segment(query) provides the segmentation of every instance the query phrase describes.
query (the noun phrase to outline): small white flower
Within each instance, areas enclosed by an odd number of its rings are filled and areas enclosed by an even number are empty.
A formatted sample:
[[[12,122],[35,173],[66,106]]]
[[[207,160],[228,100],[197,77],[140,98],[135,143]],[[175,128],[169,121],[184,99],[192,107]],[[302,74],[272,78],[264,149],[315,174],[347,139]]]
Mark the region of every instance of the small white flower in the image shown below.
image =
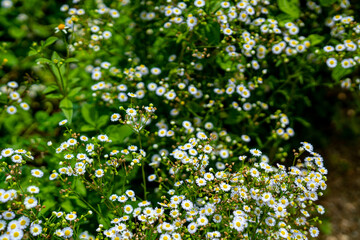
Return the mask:
[[[284,228],[280,228],[279,231],[279,235],[284,238],[287,238],[288,237],[288,233],[286,229]]]
[[[187,227],[190,234],[194,234],[197,230],[197,224],[194,222],[191,223],[187,226],[189,227]]]
[[[29,186],[27,189],[28,192],[35,194],[39,193],[39,191],[40,191],[38,187],[34,186]]]
[[[70,221],[72,221],[76,219],[77,218],[77,214],[75,213],[70,213],[66,215],[65,218]]]
[[[196,184],[199,186],[205,186],[206,184],[206,180],[203,178],[200,178],[196,179]]]
[[[69,120],[65,119],[59,122],[59,126],[61,126],[67,123],[68,121]]]
[[[225,28],[223,31],[224,34],[226,35],[230,35],[234,32],[229,28]]]
[[[132,108],[128,108],[126,111],[127,115],[128,115],[132,117],[136,116],[137,113],[135,109]]]
[[[38,236],[40,233],[41,235],[42,229],[41,225],[37,224],[31,224],[30,231],[30,233],[34,236]]]
[[[251,149],[250,152],[253,156],[257,156],[255,157],[261,156],[262,152],[260,150],[253,148],[255,149]]]
[[[98,140],[102,141],[100,142],[105,142],[109,140],[107,135],[103,134],[98,136]]]
[[[11,148],[7,148],[5,149],[4,149],[1,151],[1,155],[4,157],[8,157],[12,155],[14,152],[15,151]]]
[[[57,178],[58,177],[58,173],[52,173],[51,175],[50,173],[49,180],[53,180]]]
[[[195,6],[197,7],[201,7],[205,6],[205,0],[195,0],[194,3]]]
[[[37,178],[41,178],[44,174],[40,169],[35,169],[31,170],[32,177],[33,176]]]
[[[103,177],[104,175],[104,170],[102,169],[99,169],[95,170],[95,176],[99,178]]]
[[[197,225],[200,226],[204,226],[208,224],[208,220],[207,217],[203,216],[200,216],[197,220]]]
[[[334,58],[328,58],[326,62],[328,67],[331,68],[335,68],[337,65],[337,60]]]
[[[113,114],[112,114],[110,119],[112,119],[110,120],[114,122],[119,120],[120,118],[120,114],[116,113],[115,113]]]
[[[64,24],[59,24],[55,29],[55,33],[59,32],[60,31],[61,31],[66,34],[67,33],[67,29],[70,28]]]
[[[224,191],[227,192],[231,190],[231,186],[230,185],[223,182],[220,184],[220,188]]]
[[[14,115],[17,111],[17,108],[16,107],[11,105],[12,106],[8,106],[7,108],[7,112],[12,115],[13,113]]]
[[[148,181],[151,182],[155,180],[156,180],[156,175],[154,174],[152,174],[148,176]]]
[[[24,204],[27,210],[28,209],[35,207],[38,203],[37,199],[33,197],[26,197],[24,201]]]
[[[63,233],[63,237],[66,238],[71,238],[73,234],[73,230],[69,227],[64,228],[62,231]]]

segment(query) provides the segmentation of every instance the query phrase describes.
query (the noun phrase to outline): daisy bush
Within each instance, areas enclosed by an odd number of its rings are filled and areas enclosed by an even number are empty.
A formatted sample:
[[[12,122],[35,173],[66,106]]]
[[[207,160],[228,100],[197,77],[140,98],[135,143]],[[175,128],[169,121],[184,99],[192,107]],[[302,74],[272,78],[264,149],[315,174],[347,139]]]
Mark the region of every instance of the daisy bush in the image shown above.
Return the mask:
[[[324,90],[342,88],[357,97],[360,81],[358,73],[360,38],[360,27],[356,14],[360,6],[347,0],[312,1],[284,0],[249,0],[219,1],[199,0],[135,1],[75,0],[60,4],[56,1],[40,1],[38,10],[27,1],[2,0],[0,12],[3,23],[12,18],[14,25],[6,24],[9,34],[1,46],[0,129],[2,133],[0,165],[0,239],[266,239],[317,239],[325,208],[317,203],[326,189],[327,173],[325,161],[308,139],[299,139],[297,132],[304,128],[312,129],[313,121],[304,117],[311,106],[318,104],[308,97],[315,92],[321,97]],[[56,12],[50,16],[41,15],[41,8]],[[26,50],[27,56],[18,55],[18,49]]]

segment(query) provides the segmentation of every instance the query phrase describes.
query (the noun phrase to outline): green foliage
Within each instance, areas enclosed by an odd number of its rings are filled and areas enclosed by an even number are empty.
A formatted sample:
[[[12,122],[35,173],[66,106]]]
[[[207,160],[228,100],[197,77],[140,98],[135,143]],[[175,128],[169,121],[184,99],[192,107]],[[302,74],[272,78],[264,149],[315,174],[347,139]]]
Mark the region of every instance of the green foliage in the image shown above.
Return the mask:
[[[336,0],[322,1],[277,0],[270,4],[265,1],[250,2],[246,1],[117,1],[82,1],[68,6],[56,1],[18,0],[6,8],[6,0],[0,9],[0,78],[0,144],[1,148],[0,179],[0,214],[10,209],[16,213],[16,218],[27,216],[34,227],[41,219],[42,233],[37,235],[28,227],[22,229],[29,238],[79,238],[88,232],[98,239],[110,238],[112,227],[127,226],[117,234],[136,239],[164,238],[177,233],[184,239],[240,239],[295,238],[295,228],[301,236],[318,236],[317,225],[326,235],[332,231],[328,222],[321,224],[320,215],[324,209],[316,202],[326,188],[327,172],[322,159],[307,140],[319,145],[327,143],[326,126],[331,126],[349,136],[358,135],[359,85],[360,25],[355,21],[358,5]],[[18,194],[11,199],[3,200],[4,193],[13,190]],[[351,104],[345,108],[338,100],[348,98]],[[195,214],[183,204],[186,200],[193,204]],[[26,189],[31,186],[40,187],[39,194]],[[36,204],[32,206],[27,197],[33,197]],[[345,114],[353,116],[349,121]]]
[[[280,10],[288,15],[292,19],[298,19],[300,16],[301,12],[299,6],[299,0],[277,0],[277,4],[278,4]]]
[[[331,76],[334,80],[338,82],[339,81],[351,73],[352,73],[353,70],[351,69],[345,69],[343,68],[339,65],[335,67],[331,75]]]
[[[60,102],[59,106],[62,110],[66,118],[71,122],[73,113],[73,103],[66,97],[64,98],[60,101]]]
[[[328,7],[335,3],[340,2],[337,0],[321,0],[319,1],[321,6]]]
[[[111,125],[107,127],[105,131],[111,139],[114,139],[114,144],[119,144],[123,143],[125,139],[129,137],[133,134],[133,130],[128,126],[112,125]]]
[[[322,43],[325,39],[325,37],[318,34],[312,34],[308,36],[308,38],[311,44],[311,46],[314,46]]]

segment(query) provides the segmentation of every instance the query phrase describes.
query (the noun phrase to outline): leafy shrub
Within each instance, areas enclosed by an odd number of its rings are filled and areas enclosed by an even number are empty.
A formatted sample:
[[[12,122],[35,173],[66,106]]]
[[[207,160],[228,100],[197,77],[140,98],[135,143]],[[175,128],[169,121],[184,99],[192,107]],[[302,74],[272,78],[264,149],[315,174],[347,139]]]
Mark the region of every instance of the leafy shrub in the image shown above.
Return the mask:
[[[348,1],[268,1],[264,0],[218,1],[77,1],[59,6],[60,12],[46,18],[35,9],[35,15],[26,14],[28,2],[2,0],[1,21],[6,23],[10,38],[27,42],[23,47],[29,57],[15,56],[22,43],[2,44],[2,75],[0,127],[5,134],[1,142],[0,202],[2,218],[0,222],[1,239],[42,238],[107,239],[281,239],[305,239],[318,237],[319,214],[324,214],[324,207],[315,203],[326,188],[327,172],[323,160],[310,143],[296,137],[300,125],[311,129],[312,121],[304,117],[311,107],[322,112],[310,98],[320,88],[341,87],[355,91],[358,87],[357,67],[359,63],[360,27],[353,15],[359,6]],[[40,19],[53,24],[36,37],[27,30],[21,31],[23,18],[40,25]],[[24,82],[5,74],[17,68],[26,75]],[[43,1],[41,7],[52,10],[56,3]],[[21,26],[10,27],[8,21],[14,21]],[[27,62],[22,66],[16,59]]]

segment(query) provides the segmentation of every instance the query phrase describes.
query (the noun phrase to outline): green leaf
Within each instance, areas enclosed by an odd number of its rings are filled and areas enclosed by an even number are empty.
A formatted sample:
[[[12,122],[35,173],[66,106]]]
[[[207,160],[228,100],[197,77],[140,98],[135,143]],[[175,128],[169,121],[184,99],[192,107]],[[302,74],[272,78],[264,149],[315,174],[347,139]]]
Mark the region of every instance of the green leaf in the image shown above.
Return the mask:
[[[304,119],[300,117],[294,117],[294,120],[298,122],[303,125],[303,126],[308,128],[311,127],[311,123]]]
[[[16,39],[20,39],[26,36],[27,32],[24,30],[20,28],[15,27],[11,27],[10,29],[9,27],[9,35],[14,38]]]
[[[218,45],[220,42],[221,38],[220,25],[216,22],[212,22],[205,25],[200,25],[198,30],[199,36],[202,41],[204,41],[204,38],[207,38],[207,44],[205,43],[207,45]]]
[[[332,225],[330,221],[328,220],[324,220],[320,226],[319,227],[321,232],[322,232],[326,235],[330,235],[332,232]]]
[[[80,78],[71,78],[71,84],[74,84],[80,80]]]
[[[320,5],[325,7],[330,6],[334,3],[338,2],[338,0],[320,0],[319,3],[320,1]]]
[[[76,180],[76,187],[75,185],[76,192],[82,196],[84,196],[85,198],[86,194],[86,190],[85,186],[83,182],[78,180],[77,182]]]
[[[37,111],[35,115],[35,119],[39,122],[45,121],[45,120],[49,118],[49,116],[47,112],[43,111]]]
[[[341,66],[341,64],[338,64],[333,70],[331,75],[332,77],[335,81],[339,81],[344,77],[349,74],[352,73],[353,69],[352,68],[348,68],[346,69]]]
[[[63,97],[63,95],[59,93],[53,93],[46,95],[46,98],[49,99],[62,99]]]
[[[200,114],[202,112],[203,108],[202,106],[201,106],[197,103],[193,101],[189,101],[191,102],[188,102],[187,106],[186,106],[188,110],[189,111],[195,115],[196,116],[198,116],[197,112],[198,113]]]
[[[76,197],[75,196],[75,201],[77,205],[85,209],[88,209],[88,206],[86,204]]]
[[[35,49],[31,49],[28,54],[28,56],[31,56],[39,54],[38,53]]]
[[[58,38],[56,37],[50,37],[45,41],[44,46],[45,47],[52,45],[54,42],[58,40]]]
[[[97,213],[97,216],[98,220],[97,218],[98,223],[104,225],[102,226],[108,227],[109,225],[109,223],[99,215]],[[101,211],[100,206],[99,208],[99,204],[98,206],[99,210],[102,215]]]
[[[35,60],[36,63],[45,64],[45,63],[52,64],[54,63],[50,60],[45,58],[39,58]]]
[[[68,92],[68,97],[71,97],[69,98],[73,97],[79,93],[80,90],[81,92],[82,87],[78,87],[71,89],[69,93]]]
[[[123,141],[133,133],[133,131],[129,126],[123,125],[111,125],[107,127],[105,131],[106,133],[113,142],[113,143],[117,144],[119,143],[123,143]]]
[[[6,177],[5,173],[3,172],[1,172],[0,175],[0,181],[3,182],[5,181]]]
[[[32,21],[31,26],[31,30],[32,30],[34,34],[43,39],[47,38],[48,36],[52,35],[51,31],[52,31],[52,29],[50,30],[48,26],[43,25],[39,24],[35,21]],[[31,1],[25,1],[27,2],[31,2],[33,4],[35,3]]]
[[[60,76],[65,76],[65,70],[66,72],[65,65],[65,64],[60,65],[59,69],[58,70],[58,65],[54,63],[54,62],[62,60],[59,58],[54,58],[54,55],[52,58],[52,63],[51,61],[50,67],[54,75],[59,83],[62,83],[63,80],[64,88],[68,87],[67,86],[66,83],[67,81],[63,78]]]
[[[206,25],[206,36],[208,39],[209,44],[213,44],[216,45],[220,43],[220,24],[219,26],[218,22],[213,22],[211,23]]]
[[[323,42],[325,38],[326,37],[316,34],[312,34],[308,36],[308,38],[311,44],[311,46],[314,46],[319,44]]]
[[[6,58],[8,61],[6,65],[11,66],[15,66],[19,64],[19,60],[18,57],[14,56],[16,55],[10,51],[6,52],[8,53],[1,53],[0,60],[1,61]]]
[[[45,94],[47,94],[58,90],[58,86],[56,85],[50,85],[48,86],[47,86],[45,90],[42,92]]]
[[[109,116],[105,115],[102,115],[98,120],[97,118],[96,125],[98,129],[99,129],[107,124],[108,120],[109,120]]]
[[[280,59],[276,62],[275,66],[278,67],[284,62],[282,61],[284,60]]]
[[[242,117],[238,116],[234,117],[227,118],[225,119],[224,123],[231,125],[237,124],[241,122],[243,119]]]
[[[290,16],[294,19],[298,19],[300,16],[301,10],[300,12],[299,5],[299,0],[277,0],[278,5],[280,10]]]
[[[47,211],[51,210],[51,208],[53,208],[56,204],[56,203],[53,199],[49,199],[47,200],[43,203],[41,204],[46,207],[44,208],[40,211],[39,216],[43,216]]]
[[[216,58],[216,62],[222,69],[226,71],[231,70],[229,71],[234,71],[236,70],[236,66],[237,64],[233,61],[229,55],[224,55],[226,56],[220,57],[220,56]]]
[[[79,60],[75,58],[69,58],[65,60],[65,63],[78,62],[79,62]]]
[[[60,107],[63,112],[65,116],[69,121],[70,122],[71,122],[73,113],[73,104],[66,96],[60,103],[59,107]]]
[[[97,113],[94,108],[91,104],[84,104],[81,109],[81,113],[85,121],[90,124],[90,125],[95,127],[96,125]]]
[[[258,146],[260,147],[258,148],[262,148],[263,144],[259,136],[255,136],[257,137],[255,138]]]
[[[276,16],[276,20],[279,22],[279,26],[281,27],[285,27],[285,24],[289,22],[293,21],[293,18],[289,15],[285,13],[281,13]]]
[[[278,90],[274,93],[279,94],[280,94],[287,100],[285,101],[289,101],[290,95],[289,97],[289,92],[288,92],[284,90]]]
[[[221,6],[221,2],[217,1],[209,1],[209,4],[211,4],[210,6],[210,10],[213,14],[214,13],[218,10],[222,8]]]
[[[96,129],[94,126],[85,124],[81,126],[80,131],[83,132],[95,131]]]
[[[181,39],[185,39],[185,38],[184,34],[179,34],[177,38],[176,43],[178,44],[183,40]],[[184,44],[184,43],[183,42],[183,44]]]
[[[61,59],[61,58],[55,50],[52,54],[51,60],[54,61],[52,60],[56,60],[60,61]]]
[[[63,201],[61,205],[61,206],[64,210],[64,211],[68,212],[72,212],[73,211],[73,207],[70,200],[65,200],[67,201]]]
[[[222,118],[228,118],[229,116],[229,114],[223,111],[222,110],[219,114],[219,117]]]

